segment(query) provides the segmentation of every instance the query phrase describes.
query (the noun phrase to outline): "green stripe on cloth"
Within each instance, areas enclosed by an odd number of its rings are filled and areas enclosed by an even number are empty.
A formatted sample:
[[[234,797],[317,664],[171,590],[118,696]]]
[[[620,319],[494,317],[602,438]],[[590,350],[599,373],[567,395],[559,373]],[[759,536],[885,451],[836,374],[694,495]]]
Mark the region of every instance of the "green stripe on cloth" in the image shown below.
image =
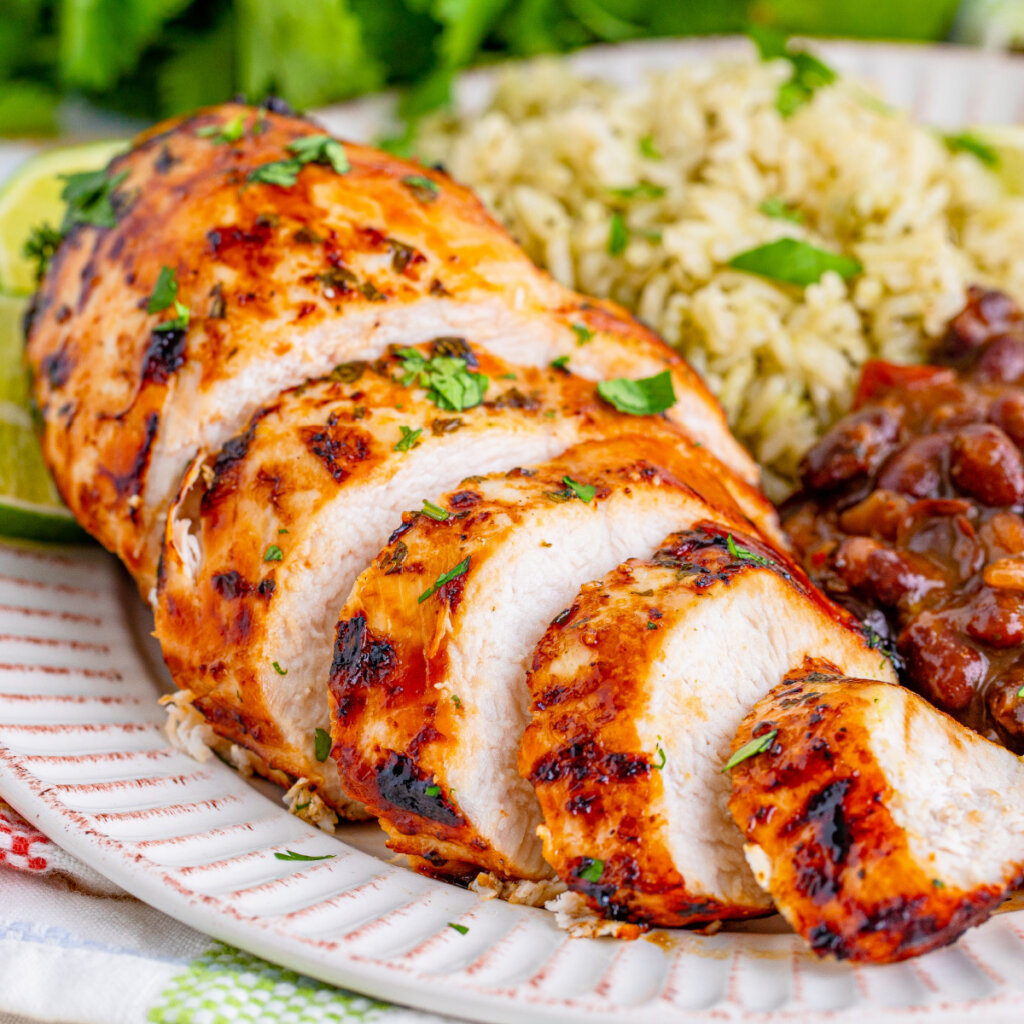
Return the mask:
[[[385,1004],[322,983],[223,944],[217,943],[174,978],[147,1015],[150,1024],[345,1024],[378,1020],[388,1008]]]

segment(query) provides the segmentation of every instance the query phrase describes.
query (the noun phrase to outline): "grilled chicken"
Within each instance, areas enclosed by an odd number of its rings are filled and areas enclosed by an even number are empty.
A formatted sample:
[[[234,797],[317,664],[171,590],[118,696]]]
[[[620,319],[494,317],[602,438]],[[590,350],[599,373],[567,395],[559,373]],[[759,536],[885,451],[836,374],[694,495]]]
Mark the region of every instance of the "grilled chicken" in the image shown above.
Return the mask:
[[[954,941],[964,930],[985,920],[1014,886],[1024,880],[1024,767],[1015,755],[972,732],[905,688],[837,677],[834,666],[820,665],[787,678],[751,710],[736,735],[736,748],[762,737],[763,750],[735,767],[730,810],[747,837],[746,859],[782,914],[818,955],[875,963],[903,960]]]
[[[534,648],[551,619],[570,604],[582,583],[605,573],[630,554],[652,552],[670,529],[713,518],[727,530],[757,533],[741,507],[755,516],[763,499],[727,471],[703,448],[672,448],[650,432],[580,445],[538,467],[464,481],[460,489],[437,500],[448,518],[408,517],[373,564],[358,580],[339,620],[330,684],[333,748],[343,789],[379,816],[393,850],[410,855],[418,868],[437,874],[464,875],[483,869],[507,878],[538,879],[551,874],[535,832],[541,818],[532,786],[515,770],[518,744],[527,720],[528,691],[525,676]]]
[[[316,742],[317,729],[329,729],[326,683],[338,613],[356,577],[382,548],[405,510],[417,509],[467,476],[552,458],[579,441],[645,429],[670,449],[681,441],[678,432],[662,419],[622,415],[598,398],[593,383],[561,369],[515,368],[490,354],[446,338],[433,345],[407,349],[372,364],[352,363],[338,367],[330,377],[294,388],[254,415],[247,429],[213,455],[196,459],[169,517],[156,608],[156,633],[175,682],[196,695],[195,704],[222,735],[254,751],[272,768],[309,780],[331,807],[343,812],[349,808],[336,769]],[[483,403],[455,411],[438,408],[445,398],[406,368],[457,359],[464,372],[490,380]],[[769,510],[752,503],[751,514],[770,518]]]
[[[815,591],[798,567],[754,538],[730,532],[716,520],[669,536],[651,559],[632,559],[581,590],[567,611],[555,618],[537,648],[529,678],[532,720],[522,740],[519,769],[532,784],[540,804],[545,857],[569,888],[585,896],[594,911],[624,922],[672,926],[764,914],[772,904],[744,863],[741,835],[728,814],[729,780],[722,770],[742,714],[793,666],[810,657],[825,655],[851,672],[892,679],[888,663],[872,648],[853,619]]]
[[[332,145],[312,121],[229,103],[155,128],[110,165],[107,202],[115,227],[77,224],[61,245],[34,303],[27,349],[45,425],[44,451],[62,495],[80,522],[123,560],[146,593],[155,577],[163,519],[185,467],[196,454],[216,451],[277,394],[346,361],[379,358],[391,343],[410,345],[441,336],[459,336],[519,364],[541,366],[568,355],[576,372],[591,379],[649,376],[671,368],[678,401],[666,414],[748,480],[756,479],[755,465],[728,432],[721,410],[690,368],[650,332],[613,305],[582,299],[536,269],[469,191],[438,173],[356,144]],[[171,281],[160,282],[164,267],[172,274],[179,306],[167,305]]]

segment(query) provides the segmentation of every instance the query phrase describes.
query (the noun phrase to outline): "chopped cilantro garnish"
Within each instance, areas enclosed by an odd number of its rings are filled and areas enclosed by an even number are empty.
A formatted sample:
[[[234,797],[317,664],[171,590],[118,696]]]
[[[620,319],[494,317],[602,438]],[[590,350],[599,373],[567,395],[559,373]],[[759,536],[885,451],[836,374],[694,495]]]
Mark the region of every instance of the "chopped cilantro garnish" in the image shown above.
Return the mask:
[[[61,232],[66,234],[73,225],[81,223],[102,227],[114,227],[117,222],[117,214],[113,202],[116,190],[127,177],[129,172],[124,171],[110,178],[107,169],[90,172],[84,172],[59,176],[66,182],[60,196],[67,204]]]
[[[61,242],[63,237],[62,233],[47,223],[43,223],[33,227],[23,246],[23,252],[26,257],[36,261],[35,278],[37,283],[41,281],[47,270],[49,263]]]
[[[275,852],[275,858],[282,861],[301,861],[306,862],[317,861],[335,858],[333,854],[327,855],[311,856],[288,850],[283,853],[279,852]]]
[[[671,374],[668,370],[651,377],[635,380],[622,378],[598,382],[597,391],[600,397],[620,411],[632,415],[650,415],[663,412],[671,407],[676,401]]]
[[[441,791],[440,787],[437,785],[431,785],[426,787],[425,791],[426,795],[432,797],[436,797],[440,795]]]
[[[721,770],[724,773],[729,771],[744,761],[752,757],[765,752],[769,750],[779,730],[775,729],[769,732],[754,738],[734,752]]]
[[[483,374],[471,372],[465,359],[457,356],[434,356],[428,359],[419,350],[408,348],[399,351],[398,355],[402,362],[402,385],[409,386],[415,381],[428,392],[427,398],[440,408],[449,411],[463,411],[481,404],[489,384],[489,378]]]
[[[663,155],[657,147],[655,143],[652,135],[646,135],[639,140],[638,147],[641,154],[648,159],[658,160],[663,159]]]
[[[969,152],[987,166],[995,168],[999,162],[999,156],[996,150],[979,138],[969,133],[962,133],[942,136],[948,150],[953,153],[962,152]]]
[[[402,185],[408,189],[417,200],[424,203],[434,202],[440,192],[440,187],[434,180],[422,175],[409,175],[401,179]]]
[[[166,332],[178,330],[186,330],[190,321],[190,309],[175,299],[173,305],[174,305],[175,315],[172,319],[161,322],[152,329],[157,332]]]
[[[838,76],[835,71],[807,51],[790,49],[787,38],[784,34],[768,26],[755,24],[749,29],[749,34],[757,46],[763,60],[783,59],[789,62],[792,68],[791,77],[779,87],[775,107],[786,118],[810,101],[817,90],[834,82]]]
[[[551,361],[550,365],[552,369],[567,371],[570,358],[568,355],[564,355]]]
[[[460,697],[456,694],[452,694],[451,698],[454,705],[458,710],[463,706]]]
[[[468,926],[452,922],[448,922],[448,926],[460,934],[463,935],[467,934],[469,930]]]
[[[277,544],[271,544],[266,549],[263,556],[264,562],[272,562],[281,561],[283,558],[283,551]]]
[[[593,858],[583,858],[584,864],[577,872],[577,877],[585,881],[594,883],[599,882],[604,872],[604,860]]]
[[[653,631],[658,629],[658,625],[652,621],[647,621],[646,626],[647,630]]]
[[[776,564],[773,560],[758,554],[745,547],[736,544],[730,533],[727,538],[727,548],[730,555],[734,558],[750,562],[767,567],[771,567]]]
[[[727,265],[732,268],[773,280],[804,287],[818,282],[827,271],[835,271],[845,280],[855,276],[863,270],[862,264],[856,259],[824,250],[794,238],[784,237],[770,243],[739,253],[728,260]]]
[[[575,496],[585,503],[591,502],[595,496],[596,490],[595,486],[581,484],[567,475],[562,478],[562,482],[575,494]]]
[[[466,573],[470,564],[471,556],[468,556],[452,569],[438,577],[436,581],[425,591],[418,598],[418,603],[422,603],[428,599],[442,587],[453,580]]]
[[[1024,685],[1018,690],[1016,695],[1018,699],[1024,699]]]
[[[175,278],[175,271],[169,266],[162,266],[147,306],[147,313],[157,313],[169,308],[175,301],[178,290],[178,284]]]
[[[946,887],[944,882],[941,880],[933,877],[932,881],[932,885],[937,889],[943,889]]]
[[[803,223],[804,219],[803,214],[784,200],[778,197],[770,197],[758,204],[758,210],[766,216],[795,223]]]
[[[290,187],[295,185],[302,167],[301,162],[296,159],[288,159],[267,163],[251,170],[246,179],[247,184],[261,183],[284,187]]]
[[[577,345],[583,346],[590,342],[593,337],[593,332],[585,324],[579,323],[573,323],[571,327],[577,337]]]
[[[414,430],[405,425],[400,425],[401,439],[394,445],[393,450],[401,452],[407,452],[418,445],[420,435],[423,433],[422,428]]]
[[[288,670],[282,667],[277,660],[272,662],[272,666],[276,673],[282,676],[288,675]]]
[[[445,521],[450,517],[450,513],[446,510],[435,504],[425,499],[423,503],[422,513],[433,520],[439,522]]]
[[[330,753],[331,747],[331,738],[329,733],[322,728],[316,728],[314,735],[314,751],[317,762],[325,762]]]
[[[628,230],[623,216],[616,211],[611,218],[607,246],[607,250],[610,255],[620,255],[626,248],[628,241]]]
[[[319,135],[300,137],[289,144],[287,148],[301,164],[315,163],[329,165],[338,174],[346,174],[352,168],[343,147],[339,141],[327,135]]]
[[[243,137],[245,128],[244,121],[244,116],[240,114],[224,125],[216,124],[205,125],[197,129],[195,133],[198,137],[211,138],[214,144],[224,144],[237,142]]]
[[[608,188],[609,193],[619,198],[628,200],[633,199],[655,199],[664,196],[667,191],[665,187],[646,181],[642,181],[633,186]]]
[[[311,803],[311,800],[307,800],[300,804],[296,804],[293,809],[293,812],[297,813],[310,807]]]
[[[653,767],[657,770],[662,770],[665,766],[667,762],[667,756],[663,747],[659,744],[656,748],[655,754],[659,757],[658,761],[653,763]]]

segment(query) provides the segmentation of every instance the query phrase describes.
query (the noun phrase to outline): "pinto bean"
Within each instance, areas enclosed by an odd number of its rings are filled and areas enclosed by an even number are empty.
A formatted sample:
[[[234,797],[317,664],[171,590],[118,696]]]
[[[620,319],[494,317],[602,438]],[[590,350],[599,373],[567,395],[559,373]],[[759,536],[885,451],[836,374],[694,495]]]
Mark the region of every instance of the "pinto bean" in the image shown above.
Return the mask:
[[[837,571],[851,587],[868,593],[884,606],[895,607],[901,603],[912,604],[918,601],[926,594],[942,586],[943,582],[935,577],[932,567],[923,559],[907,552],[898,552],[877,541],[868,538],[856,537],[845,540],[838,549],[834,563]]]
[[[987,660],[960,636],[953,625],[940,615],[925,610],[916,616],[899,637],[897,648],[905,661],[907,675],[913,687],[927,699],[944,710],[951,712],[962,711],[970,705],[976,689],[984,677],[987,666]]]
[[[973,286],[968,290],[968,300],[964,310],[953,319],[939,347],[938,353],[943,362],[961,362],[970,357],[991,337],[1004,333],[1013,328],[1021,320],[1021,313],[1012,299],[1004,293]]]
[[[999,648],[1010,648],[1024,643],[1024,594],[983,588],[971,600],[967,606],[968,618],[965,627],[967,634],[973,638]]]
[[[945,457],[951,438],[950,434],[937,434],[914,439],[897,451],[885,462],[877,478],[878,487],[919,499],[940,497],[944,480],[943,470]]]
[[[986,707],[997,728],[1006,737],[1011,741],[1011,745],[1019,751],[1024,737],[1024,700],[1018,694],[1024,684],[1024,667],[1015,666],[1008,675],[990,688],[986,695]]]
[[[952,441],[950,460],[950,476],[960,490],[991,506],[1013,506],[1024,500],[1024,458],[1008,436],[999,428],[990,424],[980,424],[959,430]]]
[[[873,471],[900,438],[900,418],[893,413],[883,408],[869,408],[842,421],[819,441],[807,454],[801,466],[801,476],[805,487],[815,489],[832,487]]]
[[[1015,383],[1024,375],[1024,337],[1008,334],[998,336],[986,344],[970,376],[981,383]]]
[[[909,504],[906,498],[895,493],[883,490],[876,490],[862,501],[842,512],[839,518],[840,525],[845,532],[864,536],[875,534],[889,541],[895,540]]]

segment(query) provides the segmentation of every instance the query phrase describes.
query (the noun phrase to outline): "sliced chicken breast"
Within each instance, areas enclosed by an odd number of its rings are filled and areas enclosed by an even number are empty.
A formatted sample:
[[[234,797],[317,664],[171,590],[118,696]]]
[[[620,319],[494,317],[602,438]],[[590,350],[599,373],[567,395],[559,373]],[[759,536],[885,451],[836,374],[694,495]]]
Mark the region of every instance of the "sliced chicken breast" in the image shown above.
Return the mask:
[[[532,720],[523,738],[518,767],[534,788],[540,804],[545,857],[569,888],[585,896],[594,911],[616,920],[639,924],[676,926],[766,913],[772,904],[745,865],[740,834],[728,813],[729,781],[723,770],[735,731],[746,710],[788,669],[810,656],[824,656],[866,675],[892,679],[891,670],[851,617],[820,595],[792,562],[757,539],[710,521],[670,536],[650,559],[632,559],[581,590],[569,608],[552,622],[535,652],[529,678]]]
[[[213,455],[195,461],[169,517],[156,603],[156,635],[176,684],[196,695],[194,702],[218,732],[259,755],[267,766],[307,780],[332,807],[344,812],[348,806],[335,767],[327,762],[326,731],[329,727],[326,685],[338,613],[355,579],[386,543],[404,511],[426,508],[424,515],[448,515],[428,502],[467,476],[543,461],[588,438],[645,430],[668,450],[681,443],[682,434],[661,418],[620,414],[597,397],[594,384],[559,368],[516,368],[485,352],[443,338],[432,345],[399,350],[372,365],[360,363],[339,366],[331,377],[299,386],[257,412],[242,434]],[[437,389],[422,387],[422,372],[452,398],[449,388],[471,385],[483,389],[483,402],[456,411]],[[429,372],[407,370],[459,359],[463,368],[446,383]],[[752,515],[769,513],[752,504]]]
[[[330,687],[333,747],[343,789],[378,814],[393,850],[410,855],[419,869],[438,874],[466,875],[482,869],[507,878],[539,879],[550,874],[536,832],[541,817],[532,786],[515,770],[518,744],[527,721],[528,692],[525,677],[534,649],[552,618],[570,603],[584,581],[601,576],[630,553],[651,553],[670,529],[713,517],[730,529],[756,532],[732,495],[747,489],[703,448],[671,448],[648,434],[582,444],[540,467],[464,481],[460,489],[437,500],[447,518],[409,517],[371,567],[359,577],[338,624]]]
[[[729,433],[721,410],[691,369],[659,339],[615,306],[585,299],[555,283],[531,263],[471,193],[442,174],[362,146],[330,140],[314,122],[229,103],[155,128],[109,166],[106,179],[76,205],[80,219],[62,243],[36,298],[28,334],[28,353],[44,423],[44,452],[63,496],[81,524],[121,557],[146,592],[155,574],[163,516],[193,456],[218,449],[277,393],[346,361],[378,358],[391,343],[414,344],[444,335],[465,337],[514,362],[538,366],[568,355],[578,373],[592,379],[650,376],[670,369],[678,401],[666,414],[749,480],[756,479],[755,465]]]
[[[782,914],[818,955],[874,963],[901,961],[955,941],[964,930],[985,920],[1024,876],[1024,767],[1014,754],[971,731],[905,688],[840,677],[832,667],[821,665],[789,676],[750,711],[736,734],[735,748],[761,749],[734,768],[730,810],[747,837],[746,859]]]

